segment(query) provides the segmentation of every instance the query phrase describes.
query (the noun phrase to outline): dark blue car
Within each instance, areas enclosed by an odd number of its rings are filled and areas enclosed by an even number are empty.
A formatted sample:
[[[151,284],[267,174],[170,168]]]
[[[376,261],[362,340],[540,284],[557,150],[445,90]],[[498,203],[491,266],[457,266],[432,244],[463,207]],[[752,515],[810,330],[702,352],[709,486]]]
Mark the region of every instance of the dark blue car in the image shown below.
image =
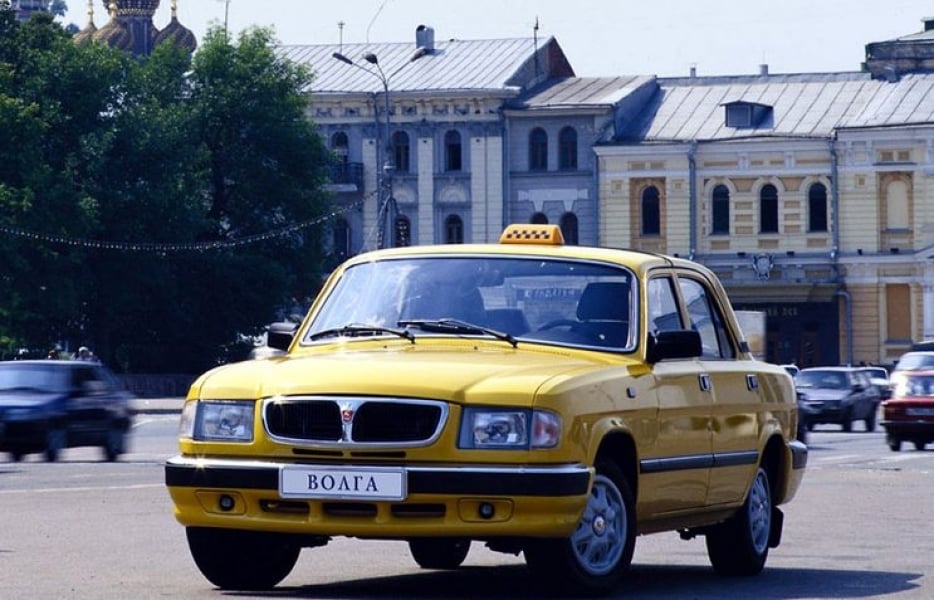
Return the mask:
[[[95,362],[56,360],[0,362],[0,451],[9,452],[15,462],[30,453],[44,453],[47,461],[56,461],[64,448],[83,446],[100,446],[107,461],[115,461],[126,449],[126,440],[131,424],[130,400],[132,395],[121,387],[107,368]]]

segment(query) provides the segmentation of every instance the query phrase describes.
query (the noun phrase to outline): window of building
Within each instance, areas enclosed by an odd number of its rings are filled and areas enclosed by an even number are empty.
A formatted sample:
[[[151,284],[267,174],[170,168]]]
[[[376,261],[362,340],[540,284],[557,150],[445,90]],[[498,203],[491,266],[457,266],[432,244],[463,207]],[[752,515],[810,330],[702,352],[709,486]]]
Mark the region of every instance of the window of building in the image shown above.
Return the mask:
[[[346,163],[348,159],[349,151],[348,135],[344,132],[336,132],[331,139],[331,149],[341,160],[341,162]]]
[[[398,131],[393,134],[392,139],[393,161],[395,172],[408,173],[410,170],[410,145],[408,133],[402,131]]]
[[[450,130],[445,135],[445,171],[462,171],[462,151],[461,136],[459,132],[454,130]]]
[[[406,247],[411,245],[411,223],[407,216],[400,215],[395,219],[393,231],[394,236],[393,245],[395,247]]]
[[[885,186],[885,199],[886,215],[885,228],[889,230],[907,230],[909,227],[909,188],[907,182],[903,179],[895,179],[888,182]]]
[[[342,261],[351,256],[351,232],[349,223],[343,218],[338,218],[335,223],[333,229],[333,250],[336,258]]]
[[[711,234],[730,234],[730,193],[728,187],[722,184],[716,186],[713,191],[712,200],[712,223]]]
[[[760,233],[778,233],[779,227],[778,192],[776,187],[770,183],[762,187],[760,191]]]
[[[444,228],[444,242],[448,244],[460,244],[464,243],[464,229],[463,222],[460,216],[456,215],[450,215],[445,219]]]
[[[537,127],[532,130],[529,137],[529,170],[547,170],[548,141],[547,134],[544,129]]]
[[[911,315],[910,288],[908,284],[886,284],[885,290],[887,310],[886,315],[887,337],[888,341],[907,341],[912,339],[910,323]]]
[[[827,187],[820,183],[816,183],[811,185],[808,191],[808,232],[828,232],[827,202]]]
[[[548,218],[544,213],[540,212],[536,212],[531,216],[530,223],[533,224],[548,224]]]
[[[577,146],[578,138],[576,130],[572,127],[563,127],[559,133],[559,154],[558,158],[559,162],[559,169],[566,170],[575,170],[578,166],[578,148]]]
[[[658,188],[654,186],[649,186],[642,192],[641,207],[641,225],[642,235],[653,236],[660,235],[660,197]]]
[[[560,219],[560,224],[559,224],[565,243],[569,245],[579,245],[579,228],[577,216],[573,213],[568,212],[563,214]]]

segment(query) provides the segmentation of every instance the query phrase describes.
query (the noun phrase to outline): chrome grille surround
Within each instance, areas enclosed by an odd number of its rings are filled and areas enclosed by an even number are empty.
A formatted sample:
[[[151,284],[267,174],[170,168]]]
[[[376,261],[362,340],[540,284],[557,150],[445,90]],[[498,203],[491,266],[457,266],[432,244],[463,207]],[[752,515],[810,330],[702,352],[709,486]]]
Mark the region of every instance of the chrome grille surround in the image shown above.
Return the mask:
[[[353,396],[279,396],[266,399],[263,403],[262,414],[263,426],[268,437],[276,442],[319,448],[332,448],[347,449],[408,448],[429,446],[439,438],[448,418],[449,408],[446,402],[408,398]]]

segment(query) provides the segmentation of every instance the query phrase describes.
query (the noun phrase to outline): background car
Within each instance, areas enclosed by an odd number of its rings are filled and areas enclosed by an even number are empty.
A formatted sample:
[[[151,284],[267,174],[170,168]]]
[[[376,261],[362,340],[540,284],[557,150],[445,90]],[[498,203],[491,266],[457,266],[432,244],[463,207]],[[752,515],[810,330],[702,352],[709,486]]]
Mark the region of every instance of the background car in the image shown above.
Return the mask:
[[[912,442],[917,450],[924,450],[926,445],[934,441],[934,369],[928,370],[906,372],[893,391],[893,396],[882,404],[882,420],[880,424],[886,429],[886,441],[892,451],[900,451],[903,441]]]
[[[133,395],[122,389],[108,369],[97,363],[82,361],[54,360],[0,362],[0,450],[11,453],[13,460],[18,462],[25,454],[43,452],[48,461],[56,461],[64,448],[83,446],[101,446],[105,459],[112,461],[125,452],[127,435],[131,424],[130,400]]]
[[[892,396],[892,386],[888,372],[885,367],[877,366],[863,366],[858,368],[870,378],[870,382],[878,388],[883,400],[887,399]]]
[[[890,381],[893,387],[897,386],[907,372],[915,371],[934,370],[934,351],[928,351],[911,351],[903,354],[894,367],[890,376]]]
[[[794,379],[796,388],[799,393],[799,405],[803,405],[807,412],[807,429],[811,430],[818,424],[825,423],[840,424],[845,432],[851,431],[853,421],[860,420],[864,421],[866,431],[875,431],[877,411],[882,399],[879,389],[872,384],[868,376],[858,367],[814,367],[802,369]]]

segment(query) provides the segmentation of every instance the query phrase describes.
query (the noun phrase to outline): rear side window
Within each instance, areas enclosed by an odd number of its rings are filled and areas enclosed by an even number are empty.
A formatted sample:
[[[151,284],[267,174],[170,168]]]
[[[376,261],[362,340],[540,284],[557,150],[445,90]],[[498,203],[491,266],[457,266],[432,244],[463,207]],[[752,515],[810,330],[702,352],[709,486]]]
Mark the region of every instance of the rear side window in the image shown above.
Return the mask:
[[[688,310],[691,327],[700,333],[704,358],[735,358],[735,353],[733,348],[729,341],[729,337],[721,314],[712,300],[710,292],[701,282],[694,279],[679,277],[678,281],[683,298]]]

